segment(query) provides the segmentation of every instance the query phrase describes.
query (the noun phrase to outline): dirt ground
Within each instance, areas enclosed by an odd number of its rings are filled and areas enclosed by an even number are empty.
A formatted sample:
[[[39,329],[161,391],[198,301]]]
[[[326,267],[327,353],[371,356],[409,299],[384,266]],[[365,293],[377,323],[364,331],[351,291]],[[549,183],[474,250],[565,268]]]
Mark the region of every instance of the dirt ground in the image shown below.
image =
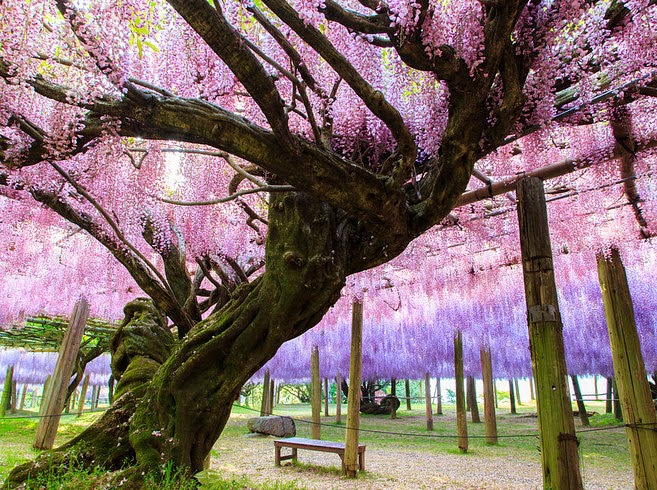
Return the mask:
[[[542,489],[540,456],[536,456],[535,461],[518,461],[510,458],[482,457],[475,451],[467,455],[408,450],[395,450],[392,444],[368,444],[366,452],[366,471],[353,481],[341,476],[339,455],[299,450],[298,455],[301,465],[294,466],[284,461],[282,467],[274,467],[274,436],[245,436],[241,438],[220,439],[215,446],[211,469],[220,471],[224,475],[245,476],[257,483],[294,482],[301,488],[316,489],[423,489],[488,489],[513,490]],[[634,489],[633,475],[626,469],[587,467],[586,461],[582,461],[582,474],[586,490]]]

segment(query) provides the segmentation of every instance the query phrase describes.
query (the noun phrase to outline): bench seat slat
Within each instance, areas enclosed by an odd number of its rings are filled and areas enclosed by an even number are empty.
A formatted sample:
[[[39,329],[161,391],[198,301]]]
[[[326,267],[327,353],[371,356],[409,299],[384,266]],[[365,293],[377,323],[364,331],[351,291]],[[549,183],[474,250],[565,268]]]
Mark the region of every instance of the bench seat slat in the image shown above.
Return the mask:
[[[342,461],[343,471],[345,471],[344,462],[345,442],[329,441],[295,437],[291,438],[279,439],[274,440],[275,448],[275,463],[278,467],[282,460],[292,459],[296,461],[297,453],[297,449],[304,449],[317,451],[334,453],[339,455]],[[364,461],[366,445],[358,444],[359,467],[362,472],[364,469]],[[291,456],[281,456],[281,447],[291,448],[293,452]]]

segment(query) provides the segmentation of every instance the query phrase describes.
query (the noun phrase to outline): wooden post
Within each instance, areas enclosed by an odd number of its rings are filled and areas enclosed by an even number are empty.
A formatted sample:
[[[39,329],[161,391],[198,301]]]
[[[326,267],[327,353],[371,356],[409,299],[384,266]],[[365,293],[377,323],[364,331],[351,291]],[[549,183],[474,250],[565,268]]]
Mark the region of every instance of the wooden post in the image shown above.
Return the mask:
[[[311,400],[312,422],[311,431],[313,439],[321,439],[321,384],[319,358],[319,349],[316,345],[312,347],[311,362]]]
[[[42,398],[42,417],[37,428],[34,447],[38,449],[51,449],[54,442],[67,391],[68,385],[78,353],[82,336],[89,314],[89,305],[86,300],[80,299],[75,306],[61,346],[55,368]]]
[[[50,387],[50,383],[53,375],[48,375],[44,383],[41,394],[41,398],[39,402],[39,416],[42,418],[46,409],[46,395]]]
[[[98,408],[101,392],[101,387],[99,386],[97,386],[96,396],[94,402],[94,408]]]
[[[496,409],[499,408],[499,402],[497,394],[496,384],[496,380],[494,378],[493,381],[493,389],[494,395],[495,407]]]
[[[28,387],[25,383],[22,388],[21,396],[19,406],[17,410],[22,411],[24,408],[26,397]]]
[[[463,348],[461,332],[457,331],[454,337],[455,380],[456,385],[455,389],[456,399],[456,418],[457,424],[458,446],[459,450],[464,453],[468,451],[468,443],[467,424],[465,404],[464,379],[463,354]]]
[[[514,388],[512,379],[508,379],[509,386],[510,408],[510,413],[513,414],[517,414]]]
[[[516,401],[517,405],[522,405],[520,394],[518,378],[513,378],[514,386],[515,387]]]
[[[572,409],[566,378],[566,369],[562,325],[558,305],[543,183],[537,177],[526,177],[517,182],[517,206],[528,324],[530,349],[537,394],[537,408],[544,488],[582,489],[582,481],[579,466],[578,445],[575,433]]]
[[[613,410],[614,416],[618,421],[623,421],[623,415],[621,401],[616,379],[615,377],[612,377],[612,383],[613,393],[612,397],[613,401]]]
[[[598,401],[599,399],[598,377],[598,375],[597,374],[593,376],[594,380],[594,386],[595,400]]]
[[[265,369],[262,386],[262,396],[260,414],[261,418],[263,416],[269,415],[267,406],[269,389],[270,373],[269,369]]]
[[[620,398],[635,478],[635,489],[657,489],[657,415],[653,404],[635,321],[633,306],[625,271],[618,249],[611,249],[608,254],[598,254],[597,258],[599,279],[610,340],[617,391],[615,398]]]
[[[612,377],[607,377],[606,380],[607,384],[606,395],[606,408],[605,412],[608,414],[612,413],[612,408],[613,388]]]
[[[98,387],[97,385],[93,385],[92,389],[91,404],[91,410],[94,410],[96,406],[97,395]]]
[[[268,397],[268,415],[272,414],[274,410],[274,399],[275,387],[276,383],[274,378],[271,378],[270,381]]]
[[[535,399],[535,392],[533,380],[533,376],[531,374],[528,378],[529,382],[530,392],[530,398],[533,402]]]
[[[17,408],[17,382],[14,380],[12,383],[12,388],[10,405],[11,413],[15,415]]]
[[[436,411],[436,415],[443,415],[442,401],[442,397],[441,392],[442,394],[441,385],[441,378],[437,376],[436,381],[436,406],[437,404]]]
[[[78,406],[77,417],[81,416],[85,405],[87,392],[90,378],[89,374],[87,374],[84,379],[83,384],[81,390],[80,398]]]
[[[391,390],[390,388],[390,393],[392,396],[396,396],[396,379],[393,377],[390,382]],[[397,417],[396,413],[396,409],[393,404],[393,406],[391,410],[391,419],[396,419]]]
[[[405,391],[407,410],[411,412],[411,408],[410,387],[410,383],[409,379],[405,379]]]
[[[341,415],[342,393],[342,377],[339,371],[336,376],[336,417],[335,421],[337,425],[341,423]]]
[[[358,444],[360,413],[360,391],[362,367],[362,340],[363,304],[356,301],[352,305],[352,327],[349,384],[348,401],[345,450],[343,463],[345,472],[348,477],[352,478],[356,477],[359,465],[358,458]]]
[[[481,421],[477,402],[476,383],[475,379],[472,375],[467,378],[468,390],[467,390],[470,400],[470,407],[471,419],[473,423],[481,423]]]
[[[11,395],[13,383],[13,378],[14,366],[10,364],[7,368],[2,394],[0,402],[0,417],[5,417],[6,411],[10,408],[11,400]]]
[[[482,369],[484,404],[484,416],[486,440],[486,444],[491,445],[497,444],[497,433],[494,395],[494,386],[492,372],[492,364],[490,348],[486,346],[481,348],[480,355]]]
[[[582,398],[582,395],[578,380],[576,375],[571,375],[571,379],[573,386],[573,390],[575,395],[579,413],[580,419],[583,426],[588,426],[590,425],[588,416],[584,402]]]
[[[425,375],[424,383],[425,387],[425,402],[426,424],[426,431],[433,431],[432,406],[431,398],[430,379],[430,374],[427,372]]]
[[[324,378],[324,414],[327,418],[330,414],[329,413],[329,385],[328,378]]]
[[[66,410],[67,414],[70,410],[70,406],[75,407],[77,402],[78,393],[77,389],[72,392],[67,405]]]

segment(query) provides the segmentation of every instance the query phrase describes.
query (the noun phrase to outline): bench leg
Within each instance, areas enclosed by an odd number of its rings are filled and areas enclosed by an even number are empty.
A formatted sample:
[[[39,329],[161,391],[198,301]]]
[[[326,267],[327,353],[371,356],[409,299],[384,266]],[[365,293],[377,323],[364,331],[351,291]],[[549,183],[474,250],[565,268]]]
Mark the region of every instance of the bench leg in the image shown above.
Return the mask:
[[[275,466],[281,466],[281,448],[280,446],[276,446],[275,449]]]
[[[297,462],[297,448],[292,448],[292,460],[293,462]]]
[[[359,453],[359,467],[360,471],[364,471],[365,469],[365,455],[364,451],[360,452]]]

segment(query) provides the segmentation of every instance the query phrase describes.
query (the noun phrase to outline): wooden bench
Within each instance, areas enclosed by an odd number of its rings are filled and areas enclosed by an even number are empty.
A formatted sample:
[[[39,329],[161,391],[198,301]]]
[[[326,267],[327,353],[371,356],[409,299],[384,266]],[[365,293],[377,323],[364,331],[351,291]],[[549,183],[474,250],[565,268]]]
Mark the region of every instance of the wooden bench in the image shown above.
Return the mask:
[[[281,461],[290,459],[297,461],[297,449],[303,449],[324,452],[336,453],[340,456],[342,463],[342,470],[345,471],[344,461],[345,443],[341,442],[328,441],[322,440],[294,437],[274,440],[275,450],[275,465],[280,467]],[[359,443],[358,448],[359,469],[363,472],[365,461],[365,453],[366,445]],[[290,455],[281,456],[281,449],[284,447],[291,448],[292,451]]]

